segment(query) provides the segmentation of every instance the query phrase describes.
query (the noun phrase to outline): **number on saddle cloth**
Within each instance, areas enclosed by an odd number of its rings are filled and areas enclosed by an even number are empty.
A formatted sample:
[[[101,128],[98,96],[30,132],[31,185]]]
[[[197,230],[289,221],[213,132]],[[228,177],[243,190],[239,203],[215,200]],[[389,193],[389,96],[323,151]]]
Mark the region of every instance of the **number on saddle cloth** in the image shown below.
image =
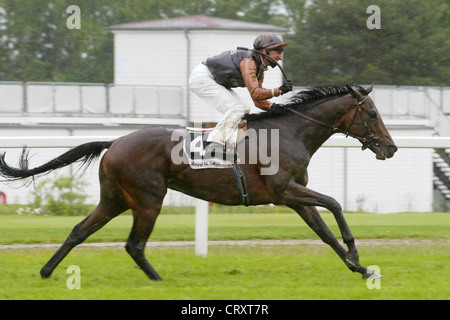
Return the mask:
[[[184,145],[185,154],[186,153],[190,159],[203,159],[205,149],[210,142],[206,141],[211,131],[198,131],[189,131],[189,133],[186,137]]]
[[[183,150],[189,161],[191,168],[195,169],[218,168],[232,167],[233,162],[226,159],[212,158],[204,159],[205,149],[210,143],[207,139],[209,135],[213,129],[206,129],[188,128],[188,133],[185,138],[183,146]],[[232,145],[227,142],[227,146],[230,146],[230,151],[234,149],[235,142],[235,136],[234,134],[231,140],[234,142]]]

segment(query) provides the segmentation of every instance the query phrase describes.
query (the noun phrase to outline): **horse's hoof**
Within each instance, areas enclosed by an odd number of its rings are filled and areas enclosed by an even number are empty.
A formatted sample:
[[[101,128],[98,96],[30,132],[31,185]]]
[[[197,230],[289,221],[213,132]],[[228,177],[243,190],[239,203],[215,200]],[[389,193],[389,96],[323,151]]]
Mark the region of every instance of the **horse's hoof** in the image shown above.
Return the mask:
[[[46,279],[50,278],[51,274],[52,273],[45,270],[42,270],[40,271],[41,279]]]
[[[362,276],[363,279],[378,279],[382,278],[382,275],[375,272],[375,271],[368,269],[367,268],[367,272],[364,274]]]
[[[46,280],[44,279],[49,279],[50,277],[50,275],[45,274],[41,274],[41,279]]]

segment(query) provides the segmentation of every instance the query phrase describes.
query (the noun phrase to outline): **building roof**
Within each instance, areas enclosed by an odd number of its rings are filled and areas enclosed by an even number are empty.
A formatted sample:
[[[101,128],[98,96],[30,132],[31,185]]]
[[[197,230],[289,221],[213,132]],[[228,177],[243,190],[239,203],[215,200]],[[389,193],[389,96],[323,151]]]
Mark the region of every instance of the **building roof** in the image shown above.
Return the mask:
[[[249,31],[261,31],[285,33],[289,31],[288,29],[277,26],[266,24],[249,22],[215,17],[200,15],[194,15],[192,16],[186,16],[173,18],[134,22],[119,24],[109,27],[109,29],[113,31],[120,30],[183,30],[187,29],[192,30],[226,30]]]

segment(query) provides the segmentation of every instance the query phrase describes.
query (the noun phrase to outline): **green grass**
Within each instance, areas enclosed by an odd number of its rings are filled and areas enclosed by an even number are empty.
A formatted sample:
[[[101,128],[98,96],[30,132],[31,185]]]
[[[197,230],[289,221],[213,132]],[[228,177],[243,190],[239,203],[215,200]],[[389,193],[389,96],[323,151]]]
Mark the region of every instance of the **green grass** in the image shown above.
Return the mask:
[[[207,257],[195,256],[193,247],[173,248],[156,248],[148,245],[147,257],[163,278],[162,282],[152,282],[138,269],[123,248],[75,248],[58,267],[50,279],[40,280],[39,270],[54,253],[55,249],[36,248],[32,249],[0,249],[0,299],[194,299],[281,299],[448,299],[450,295],[448,286],[450,249],[448,245],[450,220],[450,215],[439,213],[417,213],[377,215],[371,214],[347,213],[346,217],[350,227],[357,239],[431,239],[432,245],[416,243],[406,246],[359,246],[360,262],[365,266],[378,265],[383,276],[380,289],[369,290],[359,274],[351,273],[333,251],[325,246],[299,245],[243,247],[237,246],[210,246]],[[222,214],[209,214],[209,240],[246,239],[318,239],[315,235],[295,213],[282,213],[275,214],[266,213]],[[27,243],[62,243],[73,228],[83,217],[51,217],[0,215],[0,244]],[[158,219],[151,240],[194,240],[194,214],[163,214]],[[133,221],[130,214],[118,217],[87,240],[91,242],[112,241],[126,241]],[[69,276],[66,269],[71,265],[78,265],[81,269],[81,290],[69,290],[65,284]],[[334,233],[339,235],[334,216],[323,212],[322,216]]]
[[[318,238],[296,213],[263,214],[250,213],[252,214],[209,214],[209,240],[271,239],[305,239]],[[345,216],[356,239],[390,238],[401,239],[412,238],[435,239],[449,239],[450,214],[440,213],[422,213],[386,214],[382,215],[358,213],[350,213]],[[76,224],[81,221],[83,217],[72,217],[0,215],[0,244],[35,243],[62,243]],[[195,216],[191,214],[161,214],[158,218],[150,240],[167,241],[194,240],[195,230]],[[132,225],[132,215],[122,215],[112,220],[103,228],[89,238],[85,242],[105,242],[126,241]],[[340,236],[334,217],[329,213],[321,213],[322,217],[336,235]]]
[[[168,299],[227,299],[249,299],[253,300],[268,299],[280,300],[303,299],[448,299],[450,295],[448,284],[448,260],[450,253],[448,247],[436,246],[424,248],[410,247],[400,248],[380,247],[360,248],[361,262],[367,264],[378,264],[383,275],[380,289],[368,290],[366,279],[362,280],[360,275],[351,273],[329,248],[301,245],[297,246],[243,248],[239,247],[210,247],[208,257],[195,257],[192,248],[155,250],[147,250],[147,256],[164,280],[160,282],[149,281],[122,249],[95,249],[79,248],[70,253],[55,271],[50,279],[40,280],[39,269],[54,251],[46,249],[24,250],[8,250],[2,254],[0,289],[0,299],[143,299],[147,300]],[[69,265],[78,265],[81,270],[81,290],[69,290],[65,284],[68,278],[67,269]]]

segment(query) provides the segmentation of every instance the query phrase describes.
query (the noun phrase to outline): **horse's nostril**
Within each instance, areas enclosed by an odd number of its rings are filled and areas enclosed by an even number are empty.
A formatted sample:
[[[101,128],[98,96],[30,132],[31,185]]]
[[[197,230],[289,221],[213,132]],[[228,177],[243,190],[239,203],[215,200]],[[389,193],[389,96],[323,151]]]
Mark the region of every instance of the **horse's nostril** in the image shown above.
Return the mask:
[[[391,152],[394,153],[398,150],[397,146],[393,145],[389,145],[388,147]]]

